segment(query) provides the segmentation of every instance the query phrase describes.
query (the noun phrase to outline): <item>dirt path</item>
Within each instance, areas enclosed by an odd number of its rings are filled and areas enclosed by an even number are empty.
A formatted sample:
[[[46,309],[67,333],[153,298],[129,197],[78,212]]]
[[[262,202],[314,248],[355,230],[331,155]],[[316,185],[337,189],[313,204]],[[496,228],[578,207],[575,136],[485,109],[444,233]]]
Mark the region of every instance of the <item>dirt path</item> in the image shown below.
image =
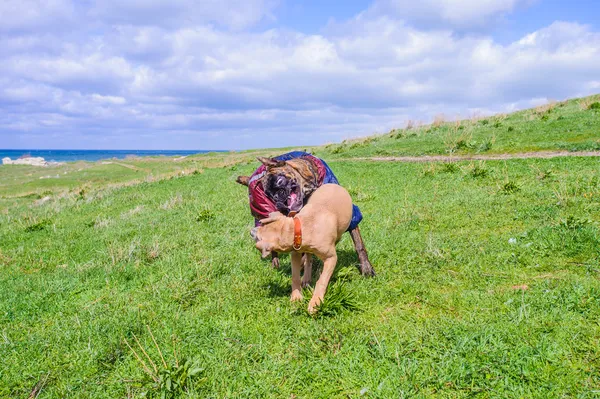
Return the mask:
[[[137,167],[133,165],[118,162],[110,161],[102,161],[102,164],[105,165],[113,164],[127,168],[134,170],[140,171],[149,172],[149,169],[141,168]]]
[[[579,152],[559,151],[547,151],[543,152],[533,152],[505,154],[499,154],[459,155],[455,156],[443,155],[421,156],[378,157],[366,157],[348,158],[338,159],[344,161],[353,161],[357,160],[364,161],[389,162],[450,162],[470,160],[497,160],[520,159],[550,158],[563,157],[600,157],[600,151],[583,151]]]

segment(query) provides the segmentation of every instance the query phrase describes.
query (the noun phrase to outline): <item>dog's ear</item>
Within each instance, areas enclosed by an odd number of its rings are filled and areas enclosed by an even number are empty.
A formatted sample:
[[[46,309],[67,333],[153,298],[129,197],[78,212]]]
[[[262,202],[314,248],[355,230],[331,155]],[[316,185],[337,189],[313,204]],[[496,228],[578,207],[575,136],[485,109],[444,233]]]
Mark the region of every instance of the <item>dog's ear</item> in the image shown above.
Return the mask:
[[[236,178],[236,182],[242,185],[247,186],[249,185],[250,176],[239,176]]]
[[[272,246],[266,242],[264,241],[260,241],[256,243],[256,248],[260,250],[262,258],[266,258],[268,256],[272,253]]]
[[[261,225],[265,225],[285,217],[281,212],[277,211],[278,212],[271,212],[267,218],[260,220]]]
[[[259,157],[256,159],[259,161],[264,165],[268,167],[279,167],[285,165],[285,161],[280,161],[273,158]]]

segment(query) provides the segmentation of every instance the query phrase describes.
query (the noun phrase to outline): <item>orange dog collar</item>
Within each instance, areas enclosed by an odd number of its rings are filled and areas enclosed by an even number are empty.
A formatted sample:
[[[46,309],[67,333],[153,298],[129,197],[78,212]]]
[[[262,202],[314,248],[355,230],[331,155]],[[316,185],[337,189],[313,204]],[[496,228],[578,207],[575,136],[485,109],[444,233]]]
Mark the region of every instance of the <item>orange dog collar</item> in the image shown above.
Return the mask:
[[[294,223],[294,234],[293,249],[297,251],[301,249],[300,248],[302,244],[302,237],[301,224],[300,220],[296,217],[293,217]]]

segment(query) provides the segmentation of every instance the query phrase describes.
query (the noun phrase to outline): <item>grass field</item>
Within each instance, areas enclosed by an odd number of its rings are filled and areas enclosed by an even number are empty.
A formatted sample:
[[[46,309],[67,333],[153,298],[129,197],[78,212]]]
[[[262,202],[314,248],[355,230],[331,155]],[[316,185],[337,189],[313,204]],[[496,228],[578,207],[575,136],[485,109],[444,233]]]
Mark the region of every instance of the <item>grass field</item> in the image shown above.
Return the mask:
[[[390,140],[390,154],[402,139],[387,137],[332,155],[332,147],[314,149],[328,162],[366,216],[360,227],[378,277],[365,280],[355,268],[357,260],[348,236],[338,245],[338,271],[332,282],[329,312],[313,318],[304,311],[306,305],[290,305],[290,257],[282,258],[282,270],[273,270],[254,248],[248,231],[252,225],[245,188],[234,183],[236,175],[252,173],[254,152],[193,157],[177,162],[170,159],[114,161],[120,164],[72,164],[54,168],[0,167],[0,397],[81,398],[174,397],[254,398],[428,398],[600,398],[600,159],[592,157],[417,164],[335,159],[369,155]],[[598,143],[598,115],[588,110],[575,111],[576,100],[563,108],[585,115],[583,143]],[[444,143],[433,139],[425,153],[446,153]],[[502,151],[503,136],[497,133],[494,150]],[[414,154],[416,146],[397,151]]]

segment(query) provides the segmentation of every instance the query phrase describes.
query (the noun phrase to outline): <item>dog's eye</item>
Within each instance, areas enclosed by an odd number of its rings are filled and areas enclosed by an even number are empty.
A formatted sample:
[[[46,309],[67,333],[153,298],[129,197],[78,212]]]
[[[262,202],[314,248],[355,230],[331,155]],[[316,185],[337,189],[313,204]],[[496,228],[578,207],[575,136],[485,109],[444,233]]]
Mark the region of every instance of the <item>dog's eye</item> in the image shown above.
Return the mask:
[[[278,176],[275,182],[276,186],[281,187],[285,186],[286,185],[286,181],[287,179],[283,176]]]

